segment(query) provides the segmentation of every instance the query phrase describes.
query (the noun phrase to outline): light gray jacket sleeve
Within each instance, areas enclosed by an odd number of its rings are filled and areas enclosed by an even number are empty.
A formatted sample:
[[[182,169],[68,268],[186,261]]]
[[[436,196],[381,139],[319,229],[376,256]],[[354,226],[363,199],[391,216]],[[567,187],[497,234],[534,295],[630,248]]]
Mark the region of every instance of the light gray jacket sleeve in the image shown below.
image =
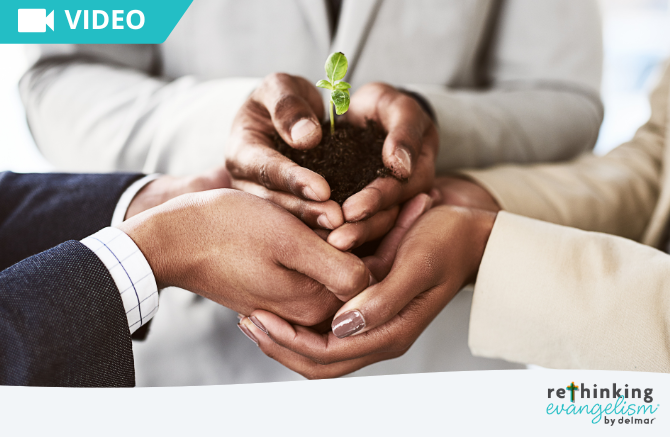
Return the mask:
[[[491,46],[486,61],[490,88],[482,91],[452,90],[441,87],[422,85],[409,85],[409,89],[420,93],[429,100],[435,110],[439,126],[441,147],[437,165],[438,173],[461,167],[482,167],[503,162],[533,162],[565,160],[593,147],[603,118],[603,108],[599,95],[602,66],[602,36],[599,11],[595,0],[508,0],[502,2]]]
[[[42,46],[37,56],[42,59],[22,79],[20,89],[32,133],[43,154],[61,171],[117,171],[168,172],[174,174],[190,174],[224,162],[224,147],[235,112],[257,84],[257,79],[224,79],[201,81],[189,76],[170,81],[153,75],[158,56],[156,47],[147,45],[92,46]]]

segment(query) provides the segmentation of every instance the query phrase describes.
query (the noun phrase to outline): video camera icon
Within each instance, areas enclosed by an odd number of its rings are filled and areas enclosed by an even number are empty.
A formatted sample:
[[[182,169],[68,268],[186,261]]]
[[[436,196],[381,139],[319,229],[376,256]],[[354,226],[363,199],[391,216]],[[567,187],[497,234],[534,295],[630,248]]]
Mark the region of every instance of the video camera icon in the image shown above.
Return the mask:
[[[54,32],[54,11],[47,15],[47,9],[18,9],[18,33],[45,33],[47,25]]]

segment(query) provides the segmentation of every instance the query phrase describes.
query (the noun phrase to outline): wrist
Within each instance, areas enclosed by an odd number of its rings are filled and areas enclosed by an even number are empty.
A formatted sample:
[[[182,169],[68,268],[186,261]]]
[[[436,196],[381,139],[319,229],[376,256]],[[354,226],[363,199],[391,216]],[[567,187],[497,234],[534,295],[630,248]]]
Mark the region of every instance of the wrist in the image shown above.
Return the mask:
[[[170,286],[175,285],[168,274],[174,268],[168,268],[166,264],[168,260],[173,259],[170,249],[165,242],[170,242],[169,229],[162,225],[163,219],[162,214],[154,210],[142,212],[119,224],[116,227],[129,236],[140,250],[149,264],[157,284],[159,290]]]
[[[474,210],[470,210],[473,217],[470,221],[471,248],[472,248],[469,258],[469,262],[468,275],[466,283],[473,283],[476,279],[482,259],[497,216],[497,212],[472,209]]]

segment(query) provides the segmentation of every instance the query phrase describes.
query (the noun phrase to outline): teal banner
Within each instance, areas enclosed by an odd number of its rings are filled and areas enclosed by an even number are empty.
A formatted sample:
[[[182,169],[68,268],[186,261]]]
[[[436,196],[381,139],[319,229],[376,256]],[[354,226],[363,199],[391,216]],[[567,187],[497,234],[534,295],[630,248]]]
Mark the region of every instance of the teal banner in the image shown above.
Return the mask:
[[[193,0],[41,0],[0,0],[0,44],[158,44],[165,41],[188,8]]]

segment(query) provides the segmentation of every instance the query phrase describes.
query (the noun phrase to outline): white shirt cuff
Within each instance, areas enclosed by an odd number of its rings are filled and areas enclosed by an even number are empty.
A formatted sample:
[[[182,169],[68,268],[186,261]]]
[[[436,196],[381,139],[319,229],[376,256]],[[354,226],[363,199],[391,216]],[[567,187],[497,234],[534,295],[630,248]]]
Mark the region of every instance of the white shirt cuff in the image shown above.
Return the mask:
[[[120,198],[114,211],[112,218],[111,226],[116,226],[124,221],[127,211],[132,201],[139,191],[149,183],[160,177],[162,175],[155,173],[157,174],[152,174],[136,181],[127,188]]]
[[[148,322],[156,314],[159,305],[158,290],[155,278],[147,260],[132,239],[122,231],[116,228],[107,227],[81,241],[86,246],[102,261],[112,277],[120,293],[125,310],[131,334]]]

